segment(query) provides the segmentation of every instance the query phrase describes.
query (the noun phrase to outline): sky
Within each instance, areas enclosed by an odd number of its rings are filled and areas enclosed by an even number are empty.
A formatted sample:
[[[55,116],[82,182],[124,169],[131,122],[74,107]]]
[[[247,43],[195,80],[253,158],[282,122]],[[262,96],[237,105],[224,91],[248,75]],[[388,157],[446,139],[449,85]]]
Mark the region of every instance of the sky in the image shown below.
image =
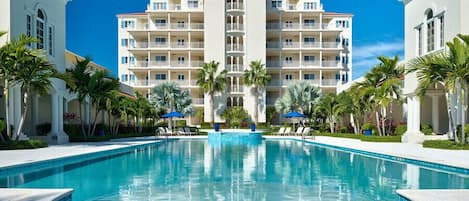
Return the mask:
[[[404,54],[404,10],[402,2],[398,0],[322,0],[325,10],[329,12],[341,12],[353,14],[353,80],[363,75],[377,64],[376,56],[392,56],[397,55],[402,59]],[[117,20],[116,15],[122,13],[143,12],[146,8],[148,0],[73,0],[68,3],[67,8],[67,49],[83,56],[90,56],[97,63],[110,69],[113,75],[117,75],[117,48],[118,43],[117,38]]]

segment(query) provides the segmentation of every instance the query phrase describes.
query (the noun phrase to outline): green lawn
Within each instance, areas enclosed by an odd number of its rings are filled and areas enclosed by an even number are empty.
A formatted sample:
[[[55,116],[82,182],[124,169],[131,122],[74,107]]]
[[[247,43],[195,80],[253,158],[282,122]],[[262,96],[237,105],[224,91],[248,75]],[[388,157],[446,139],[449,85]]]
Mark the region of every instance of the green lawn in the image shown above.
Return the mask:
[[[423,143],[423,147],[430,148],[444,149],[453,150],[469,150],[469,145],[467,144],[464,145],[458,144],[452,141],[446,140],[428,140]]]

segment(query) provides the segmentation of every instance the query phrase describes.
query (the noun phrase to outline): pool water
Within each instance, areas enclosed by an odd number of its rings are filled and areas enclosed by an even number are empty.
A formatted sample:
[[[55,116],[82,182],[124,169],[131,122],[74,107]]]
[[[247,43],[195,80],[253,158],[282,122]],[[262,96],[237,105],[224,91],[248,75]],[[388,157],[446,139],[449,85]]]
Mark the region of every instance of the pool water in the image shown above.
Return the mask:
[[[398,200],[395,189],[469,188],[469,175],[461,175],[431,170],[408,164],[403,164],[335,150],[293,140],[265,140],[258,144],[234,144],[212,146],[207,140],[176,140],[158,144],[142,150],[116,156],[110,158],[63,166],[32,173],[16,175],[0,179],[0,187],[39,188],[74,188],[73,200],[123,200],[127,201],[152,200],[269,200]]]

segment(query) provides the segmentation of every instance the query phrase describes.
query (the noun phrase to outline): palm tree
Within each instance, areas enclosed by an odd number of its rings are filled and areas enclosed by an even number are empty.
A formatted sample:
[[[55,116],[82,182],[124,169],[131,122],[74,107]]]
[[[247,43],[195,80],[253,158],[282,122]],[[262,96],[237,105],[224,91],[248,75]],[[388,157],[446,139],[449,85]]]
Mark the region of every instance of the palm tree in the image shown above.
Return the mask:
[[[21,35],[18,39],[14,39],[8,42],[0,48],[0,79],[4,79],[4,86],[3,86],[5,105],[5,118],[7,126],[6,127],[7,137],[11,139],[12,138],[10,122],[9,110],[9,105],[10,101],[8,101],[9,95],[10,83],[14,80],[15,72],[17,68],[26,58],[24,58],[26,52],[30,51],[27,46],[27,45],[37,41],[32,38],[25,35]],[[3,31],[2,35],[6,34]]]
[[[427,89],[438,84],[445,88],[445,93],[448,109],[448,115],[450,123],[450,131],[454,136],[455,141],[459,142],[456,129],[456,119],[453,118],[453,107],[455,106],[450,103],[450,98],[455,96],[460,102],[456,112],[461,113],[462,119],[461,126],[464,127],[467,102],[467,98],[469,78],[469,35],[462,35],[460,34],[447,44],[449,52],[438,53],[416,58],[409,63],[409,67],[407,73],[416,73],[419,84],[417,91],[419,95],[424,95]],[[465,136],[464,129],[461,129],[461,142],[465,144]]]
[[[15,136],[19,137],[22,131],[26,114],[28,110],[29,96],[30,92],[34,91],[42,95],[46,94],[52,85],[51,78],[57,78],[67,80],[64,74],[59,73],[54,67],[53,65],[48,62],[46,57],[43,51],[35,50],[29,50],[22,53],[24,54],[19,56],[24,59],[18,61],[22,63],[17,65],[14,74],[14,79],[11,85],[18,85],[20,86],[23,98],[22,105],[22,111],[20,121]]]
[[[270,82],[271,78],[272,77],[268,74],[264,64],[262,64],[260,60],[258,61],[252,61],[250,64],[250,68],[249,70],[245,70],[243,76],[243,81],[246,85],[250,85],[253,86],[254,97],[254,105],[256,109],[255,108],[254,116],[255,124],[259,123],[258,122],[258,101],[260,94],[260,89],[265,86]]]
[[[338,95],[338,96],[333,93],[329,93],[321,97],[318,102],[315,108],[315,112],[317,113],[321,113],[326,116],[328,123],[329,121],[330,132],[333,133],[335,132],[335,127],[338,120],[338,117],[347,112],[348,106],[345,101],[346,99],[345,94],[342,93]]]
[[[160,85],[153,88],[153,92],[150,101],[155,107],[158,111],[162,111],[169,112],[176,111],[186,115],[193,115],[195,111],[192,103],[192,99],[188,90],[182,90],[177,84],[170,82],[164,83]],[[172,127],[172,117],[169,122],[169,127]]]
[[[215,93],[223,91],[225,89],[227,69],[223,70],[218,74],[218,68],[220,63],[215,61],[211,61],[211,62],[203,64],[202,68],[199,72],[197,76],[197,85],[206,93],[210,96],[211,116],[211,121],[212,127],[214,124],[215,114],[214,101],[214,97]]]
[[[297,82],[297,83],[290,85],[287,89],[284,95],[275,102],[275,106],[276,110],[280,113],[287,113],[293,111],[297,111],[301,112],[306,115],[311,115],[314,111],[314,106],[320,97],[321,93],[319,88],[307,82]]]

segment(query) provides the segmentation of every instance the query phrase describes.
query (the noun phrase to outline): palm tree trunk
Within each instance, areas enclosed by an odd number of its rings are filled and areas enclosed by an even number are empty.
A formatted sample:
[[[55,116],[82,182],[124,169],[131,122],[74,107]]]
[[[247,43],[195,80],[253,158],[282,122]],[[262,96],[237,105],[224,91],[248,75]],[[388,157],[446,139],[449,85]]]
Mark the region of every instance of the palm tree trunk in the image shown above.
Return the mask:
[[[255,91],[254,104],[255,105],[254,118],[256,120],[254,120],[257,127],[258,121],[258,109],[259,111],[258,102],[259,96],[258,89],[259,88],[255,87]]]
[[[381,121],[382,131],[382,135],[385,136],[387,135],[386,130],[386,120],[387,118],[386,107],[382,106],[381,109]]]
[[[26,116],[28,107],[27,108],[28,101],[29,89],[25,89],[27,90],[24,92],[22,105],[23,109],[22,113],[21,114],[21,118],[15,135],[16,141],[20,139],[19,138],[23,128],[25,117]]]
[[[84,107],[87,107],[83,105],[82,101],[79,101],[79,112],[81,127],[82,135],[86,137],[86,133],[84,125],[83,113],[85,113],[81,111],[84,110]]]
[[[355,134],[358,134],[357,123],[355,120],[355,118],[354,114],[350,114],[352,115],[349,117],[351,117],[351,121],[354,131]]]
[[[211,112],[210,110],[211,114],[211,126],[214,126],[215,118],[215,113],[214,109],[215,111],[214,104],[214,95],[212,91],[210,94],[210,98]]]
[[[380,127],[380,121],[379,114],[378,110],[375,110],[375,115],[376,119],[377,129],[379,133],[379,136],[383,136],[382,135]]]
[[[99,114],[101,111],[97,110],[96,109],[96,113],[95,116],[93,120],[93,127],[90,134],[93,135],[94,135],[97,123],[97,121]]]
[[[457,143],[458,142],[458,138],[456,132],[455,133],[455,128],[456,128],[453,116],[453,111],[452,107],[453,107],[451,103],[453,101],[449,100],[453,97],[453,94],[450,94],[447,90],[445,93],[446,102],[447,106],[447,110],[449,123],[449,137],[450,139],[454,139]]]
[[[460,107],[461,113],[461,143],[464,144],[465,144],[466,140],[465,137],[465,126],[466,108],[466,92],[465,88],[463,84],[461,84],[461,109]]]
[[[11,131],[9,113],[9,82],[6,78],[4,81],[4,90],[5,108],[5,114],[6,126],[7,136],[10,140],[11,138]]]

